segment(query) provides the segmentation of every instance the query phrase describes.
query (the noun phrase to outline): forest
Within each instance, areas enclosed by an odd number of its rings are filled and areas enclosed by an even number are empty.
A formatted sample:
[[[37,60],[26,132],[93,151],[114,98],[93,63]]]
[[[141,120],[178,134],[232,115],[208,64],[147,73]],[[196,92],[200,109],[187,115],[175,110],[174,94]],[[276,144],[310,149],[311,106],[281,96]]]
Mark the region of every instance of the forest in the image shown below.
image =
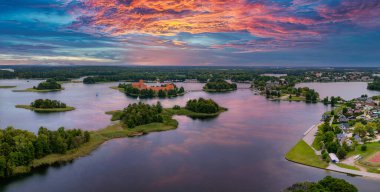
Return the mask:
[[[163,108],[160,102],[157,102],[157,104],[153,105],[146,104],[141,102],[137,103],[130,104],[120,112],[118,112],[117,117],[117,119],[112,119],[115,120],[121,120],[121,122],[129,128],[133,128],[137,126],[142,125],[148,124],[156,122],[158,123],[162,123],[163,122],[163,118],[161,114],[163,110]]]
[[[357,192],[358,190],[355,186],[342,179],[334,178],[330,176],[326,176],[326,177],[319,181],[315,182],[304,182],[296,183],[284,190],[284,192]]]
[[[197,99],[193,99],[188,101],[185,108],[188,110],[199,113],[206,113],[210,114],[213,113],[217,113],[221,108],[216,102],[211,99],[208,99],[201,98]]]
[[[31,107],[36,108],[48,109],[55,108],[66,108],[67,106],[66,104],[57,100],[43,99],[38,99],[36,100],[30,104]]]
[[[16,129],[12,127],[8,127],[8,128],[0,130],[0,178],[12,177],[16,168],[20,166],[29,166],[34,159],[38,159],[53,153],[62,154],[69,150],[78,148],[83,144],[89,142],[90,138],[90,133],[87,131],[83,131],[79,129],[66,130],[62,127],[56,131],[52,131],[42,127],[38,131],[37,135],[31,132],[24,130]]]

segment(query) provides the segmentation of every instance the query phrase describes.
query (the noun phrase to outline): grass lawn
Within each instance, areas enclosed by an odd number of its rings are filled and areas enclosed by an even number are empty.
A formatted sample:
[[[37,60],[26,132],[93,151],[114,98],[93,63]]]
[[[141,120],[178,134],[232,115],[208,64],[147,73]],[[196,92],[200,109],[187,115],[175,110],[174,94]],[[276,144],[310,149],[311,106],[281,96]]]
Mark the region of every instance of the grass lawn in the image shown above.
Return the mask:
[[[318,143],[321,141],[317,141],[319,140],[315,138],[312,144],[312,147],[317,150],[321,150],[321,145]]]
[[[46,89],[40,90],[32,88],[27,88],[29,89],[19,90],[13,90],[13,92],[43,92],[41,93],[46,92],[53,92],[60,91],[64,90],[64,88],[60,89]]]
[[[0,89],[5,89],[18,87],[16,86],[0,86]]]
[[[344,168],[354,170],[360,171],[360,169],[355,166],[345,164],[341,163],[336,163],[336,165],[342,168]]]
[[[316,155],[314,151],[305,141],[301,140],[285,155],[286,159],[290,161],[314,167],[322,168],[326,168],[328,165],[328,163],[324,161],[318,156]]]
[[[375,167],[380,168],[380,163],[378,163],[368,162],[368,161],[372,156],[373,155],[380,151],[380,143],[378,142],[372,142],[370,143],[366,143],[367,149],[366,151],[361,151],[361,145],[356,146],[355,150],[348,153],[348,156],[361,155],[363,158],[358,161],[359,164],[364,166],[368,168],[372,168]]]
[[[36,108],[32,107],[29,105],[18,105],[14,106],[17,108],[21,108],[31,110],[37,112],[45,113],[56,112],[63,112],[75,110],[75,108],[73,107],[68,106],[65,108]]]

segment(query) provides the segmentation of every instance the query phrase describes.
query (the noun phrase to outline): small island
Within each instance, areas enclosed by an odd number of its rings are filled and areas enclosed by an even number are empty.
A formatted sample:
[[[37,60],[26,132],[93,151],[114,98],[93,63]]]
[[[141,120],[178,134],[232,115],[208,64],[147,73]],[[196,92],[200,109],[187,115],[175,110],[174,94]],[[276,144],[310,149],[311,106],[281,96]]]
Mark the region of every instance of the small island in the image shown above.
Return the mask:
[[[222,79],[212,79],[206,83],[203,88],[204,91],[209,92],[228,92],[232,91],[237,90],[237,84],[233,83],[230,83]]]
[[[141,102],[128,105],[127,107],[122,110],[107,112],[106,114],[112,115],[112,121],[119,121],[103,129],[95,131],[82,131],[78,129],[68,130],[61,128],[56,131],[50,131],[45,128],[40,128],[37,135],[30,132],[9,127],[0,133],[0,146],[4,146],[4,143],[9,146],[12,152],[3,154],[0,150],[0,178],[7,178],[28,173],[32,171],[37,167],[53,165],[59,163],[64,163],[89,154],[104,142],[117,138],[142,136],[151,132],[158,132],[176,129],[179,123],[171,117],[175,115],[181,115],[203,117],[215,117],[228,109],[221,107],[213,100],[201,98],[197,100],[190,100],[185,107],[175,106],[172,108],[163,108],[160,102],[154,105],[145,104]],[[1,139],[9,136],[11,138],[24,138],[21,143],[12,141],[15,139]],[[25,150],[22,152],[17,150]]]
[[[61,84],[60,84],[54,79],[47,79],[46,81],[39,83],[37,87],[35,85],[33,88],[29,88],[24,90],[12,90],[15,92],[53,92],[60,91],[64,89]]]
[[[8,89],[18,87],[16,86],[2,85],[1,86],[0,84],[0,89]]]
[[[110,87],[116,89],[117,89],[124,93],[128,96],[136,98],[138,97],[141,98],[152,98],[156,97],[163,98],[170,98],[184,95],[185,91],[183,87],[177,88],[177,87],[174,83],[165,84],[158,86],[149,86],[145,84],[143,80],[141,80],[138,82],[129,84],[123,83],[119,84],[118,87]]]
[[[68,106],[64,103],[56,100],[42,99],[37,99],[29,105],[16,105],[16,108],[22,108],[31,110],[37,112],[43,112],[47,113],[52,112],[62,112],[75,110],[75,108],[73,107]]]

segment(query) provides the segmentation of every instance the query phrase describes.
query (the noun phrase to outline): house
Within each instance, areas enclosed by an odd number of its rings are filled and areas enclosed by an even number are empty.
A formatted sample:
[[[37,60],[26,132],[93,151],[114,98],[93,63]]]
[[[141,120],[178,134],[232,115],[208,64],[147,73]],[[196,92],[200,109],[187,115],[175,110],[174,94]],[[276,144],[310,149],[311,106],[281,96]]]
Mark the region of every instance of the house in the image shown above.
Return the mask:
[[[330,115],[328,114],[323,114],[322,117],[322,121],[324,121],[330,117]]]
[[[359,135],[355,135],[354,138],[355,141],[360,142],[361,142],[361,139]]]
[[[339,163],[339,160],[337,156],[335,156],[337,155],[333,153],[329,153],[329,156],[332,162],[335,163]]]
[[[349,128],[349,124],[347,123],[341,123],[339,126],[339,127],[343,132],[347,132]]]
[[[342,145],[344,141],[348,139],[347,134],[343,133],[338,134],[336,135],[338,140],[340,144],[341,145]]]
[[[340,115],[338,121],[342,123],[344,123],[348,122],[348,120],[346,116],[342,115]]]

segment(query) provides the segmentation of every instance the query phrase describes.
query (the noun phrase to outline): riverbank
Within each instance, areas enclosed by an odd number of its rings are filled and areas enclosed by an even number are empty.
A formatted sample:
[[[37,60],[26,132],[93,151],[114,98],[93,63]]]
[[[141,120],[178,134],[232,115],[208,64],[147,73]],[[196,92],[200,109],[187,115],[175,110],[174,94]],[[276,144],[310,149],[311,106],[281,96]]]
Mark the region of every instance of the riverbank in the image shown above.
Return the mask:
[[[172,118],[175,115],[179,115],[203,117],[210,117],[211,115],[216,116],[223,112],[228,110],[224,108],[218,112],[214,114],[198,113],[191,112],[187,110],[182,110],[164,109],[162,113],[163,121],[162,123],[153,123],[137,126],[133,128],[128,128],[123,124],[119,122],[115,122],[114,124],[110,125],[103,129],[96,131],[90,132],[90,141],[84,144],[78,148],[67,152],[64,154],[51,154],[39,159],[34,160],[29,166],[20,166],[15,168],[13,177],[15,176],[29,173],[35,169],[42,166],[47,166],[64,163],[75,160],[75,159],[86,156],[96,149],[102,144],[107,141],[118,138],[132,137],[141,136],[153,132],[158,132],[172,130],[178,128],[178,121]],[[119,111],[111,111],[106,113],[112,115]]]
[[[42,89],[42,90],[31,88],[26,88],[28,89],[20,90],[11,90],[14,92],[55,92],[64,90],[64,88],[58,89]]]
[[[21,108],[31,110],[37,112],[42,112],[40,113],[46,112],[44,113],[57,112],[62,112],[71,111],[75,110],[75,107],[72,107],[68,106],[65,108],[38,108],[32,107],[29,105],[18,105],[14,106],[17,108]]]

